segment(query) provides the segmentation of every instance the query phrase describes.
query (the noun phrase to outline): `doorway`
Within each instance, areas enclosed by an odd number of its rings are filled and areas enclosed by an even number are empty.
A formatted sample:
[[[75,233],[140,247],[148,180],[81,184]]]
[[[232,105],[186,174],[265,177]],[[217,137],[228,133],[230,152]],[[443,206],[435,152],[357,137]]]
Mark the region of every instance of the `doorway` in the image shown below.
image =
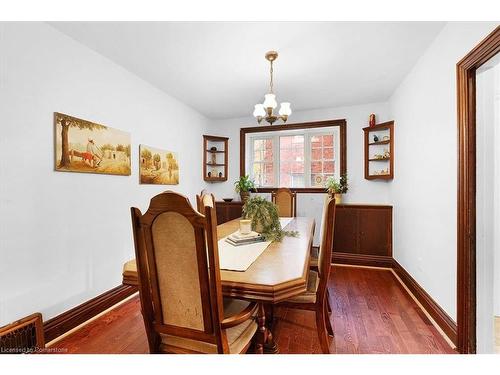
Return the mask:
[[[484,225],[485,215],[488,221],[494,218],[493,209],[485,212],[483,203],[478,206],[476,200],[478,195],[482,202],[485,195],[494,200],[495,192],[484,180],[477,181],[476,174],[477,161],[484,160],[484,155],[476,153],[476,146],[483,142],[485,135],[477,132],[477,110],[476,106],[477,90],[477,73],[481,74],[481,68],[500,52],[500,27],[497,28],[457,64],[458,134],[458,177],[457,232],[457,317],[458,349],[460,353],[477,353],[477,311],[484,317],[483,304],[479,310],[476,305],[477,291],[481,293],[480,300],[485,299],[483,287],[486,282],[492,278],[493,270],[489,270],[492,274],[484,279],[484,266],[489,261],[485,258],[484,249],[489,246],[487,241],[495,241],[494,237],[491,232],[491,228],[487,230],[485,239]],[[482,320],[479,328],[484,329]],[[477,280],[477,274],[482,278]],[[480,116],[485,114],[480,111]]]

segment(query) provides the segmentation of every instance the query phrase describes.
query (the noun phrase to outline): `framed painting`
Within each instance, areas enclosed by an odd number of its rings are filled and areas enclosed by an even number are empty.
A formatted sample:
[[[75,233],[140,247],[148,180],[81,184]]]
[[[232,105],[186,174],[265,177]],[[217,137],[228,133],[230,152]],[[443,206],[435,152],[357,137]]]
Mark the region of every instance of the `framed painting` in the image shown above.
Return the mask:
[[[76,172],[106,174],[130,176],[131,172],[131,140],[130,133],[92,122],[56,112],[54,116],[55,138],[55,170],[65,172]]]
[[[139,163],[140,184],[178,185],[179,183],[179,167],[177,155],[176,153],[166,150],[159,149],[144,145],[140,145],[139,150],[139,154],[140,158]]]

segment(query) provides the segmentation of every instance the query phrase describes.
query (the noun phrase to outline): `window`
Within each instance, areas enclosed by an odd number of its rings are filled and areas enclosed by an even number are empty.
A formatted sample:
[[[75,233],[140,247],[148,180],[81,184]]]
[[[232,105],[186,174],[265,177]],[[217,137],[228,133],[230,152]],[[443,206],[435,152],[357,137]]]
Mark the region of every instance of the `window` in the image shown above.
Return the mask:
[[[253,156],[251,174],[258,186],[266,187],[270,187],[274,186],[274,176],[273,149],[273,138],[258,138],[253,140]]]
[[[311,157],[310,156],[311,164],[311,186],[318,187],[322,187],[326,181],[327,178],[336,176],[335,169],[334,146],[334,134],[324,134],[322,135],[314,135],[310,137]]]
[[[293,135],[289,136],[279,136],[279,186],[286,187],[305,187],[304,170],[304,135]]]
[[[309,125],[303,129],[296,129],[297,123],[293,127],[288,125],[267,127],[264,132],[257,132],[258,128],[250,128],[252,132],[245,133],[246,129],[242,129],[242,137],[245,137],[244,169],[255,181],[257,188],[267,188],[286,187],[300,189],[316,189],[324,191],[324,184],[327,178],[332,177],[339,178],[343,170],[344,161],[340,159],[345,155],[344,143],[342,140],[345,135],[345,129],[338,125],[334,126],[322,126],[314,127]]]

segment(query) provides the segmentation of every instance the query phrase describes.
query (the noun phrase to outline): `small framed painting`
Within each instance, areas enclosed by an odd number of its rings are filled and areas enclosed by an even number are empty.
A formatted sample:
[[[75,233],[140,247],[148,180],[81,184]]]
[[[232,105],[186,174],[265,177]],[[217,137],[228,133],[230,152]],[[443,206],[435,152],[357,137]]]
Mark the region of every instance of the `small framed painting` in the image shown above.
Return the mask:
[[[129,176],[131,172],[131,138],[129,133],[100,124],[81,119],[60,113],[54,113],[55,139],[55,170],[65,172],[76,172],[106,174]]]
[[[141,144],[139,148],[139,154],[140,158],[139,163],[140,184],[175,185],[179,184],[179,167],[177,155],[176,153],[166,150],[155,148]]]

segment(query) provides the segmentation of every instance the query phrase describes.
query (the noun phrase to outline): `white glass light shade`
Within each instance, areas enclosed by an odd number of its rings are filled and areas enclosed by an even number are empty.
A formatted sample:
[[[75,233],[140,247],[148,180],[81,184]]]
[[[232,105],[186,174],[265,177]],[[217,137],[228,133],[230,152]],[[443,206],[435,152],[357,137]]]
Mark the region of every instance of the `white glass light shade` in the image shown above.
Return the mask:
[[[255,117],[264,117],[266,113],[264,108],[263,104],[257,104],[254,106],[254,110],[253,115]]]
[[[266,93],[265,98],[263,105],[266,108],[273,108],[273,109],[277,107],[277,103],[274,94],[267,94]]]
[[[281,102],[281,106],[279,110],[279,114],[283,116],[290,116],[292,112],[290,107],[290,103],[286,102],[283,102],[282,104]]]

